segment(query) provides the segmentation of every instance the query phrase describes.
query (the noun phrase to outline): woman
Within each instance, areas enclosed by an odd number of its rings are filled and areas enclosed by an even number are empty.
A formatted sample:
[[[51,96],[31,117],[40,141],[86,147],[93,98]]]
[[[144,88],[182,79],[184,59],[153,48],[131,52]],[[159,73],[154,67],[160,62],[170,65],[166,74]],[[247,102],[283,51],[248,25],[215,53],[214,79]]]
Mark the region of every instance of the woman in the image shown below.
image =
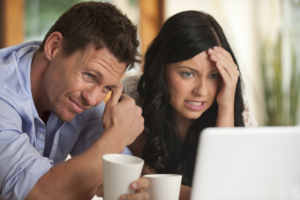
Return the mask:
[[[140,78],[136,87],[137,77],[127,77],[123,80],[124,92],[135,98],[142,108],[145,121],[145,130],[129,148],[134,154],[143,158],[146,164],[143,170],[143,174],[156,173],[163,173],[182,174],[182,183],[180,199],[189,199],[190,189],[192,182],[198,140],[200,132],[207,127],[223,127],[244,126],[243,113],[245,109],[242,95],[241,78],[237,61],[220,26],[212,16],[199,11],[186,11],[174,15],[165,22],[157,36],[149,47],[145,55],[144,73]]]

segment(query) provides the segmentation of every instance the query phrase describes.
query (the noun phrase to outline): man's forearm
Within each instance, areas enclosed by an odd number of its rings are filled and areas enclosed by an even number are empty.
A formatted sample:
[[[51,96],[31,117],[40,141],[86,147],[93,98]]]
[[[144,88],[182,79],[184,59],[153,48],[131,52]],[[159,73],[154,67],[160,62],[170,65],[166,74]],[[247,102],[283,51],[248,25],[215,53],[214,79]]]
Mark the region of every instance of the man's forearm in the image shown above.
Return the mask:
[[[26,200],[39,199],[62,199],[66,200],[71,199],[91,199],[96,194],[97,188],[101,183],[103,179],[103,174],[102,155],[109,153],[121,153],[125,147],[122,142],[109,133],[110,130],[104,132],[102,137],[97,140],[87,151],[75,157],[55,166],[42,176],[38,181],[26,198]]]

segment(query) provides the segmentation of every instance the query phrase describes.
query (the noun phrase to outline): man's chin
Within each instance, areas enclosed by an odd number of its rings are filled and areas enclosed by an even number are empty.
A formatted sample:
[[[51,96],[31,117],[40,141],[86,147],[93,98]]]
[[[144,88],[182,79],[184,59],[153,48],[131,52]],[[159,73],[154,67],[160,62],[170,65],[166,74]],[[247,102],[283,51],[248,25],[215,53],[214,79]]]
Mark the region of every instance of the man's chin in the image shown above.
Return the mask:
[[[69,122],[73,120],[74,118],[75,117],[71,118],[64,118],[58,117],[58,119],[64,122]]]
[[[74,114],[76,113],[58,113],[54,112],[55,114],[58,118],[60,120],[64,122],[69,122],[74,119],[74,118],[77,114],[78,113]]]

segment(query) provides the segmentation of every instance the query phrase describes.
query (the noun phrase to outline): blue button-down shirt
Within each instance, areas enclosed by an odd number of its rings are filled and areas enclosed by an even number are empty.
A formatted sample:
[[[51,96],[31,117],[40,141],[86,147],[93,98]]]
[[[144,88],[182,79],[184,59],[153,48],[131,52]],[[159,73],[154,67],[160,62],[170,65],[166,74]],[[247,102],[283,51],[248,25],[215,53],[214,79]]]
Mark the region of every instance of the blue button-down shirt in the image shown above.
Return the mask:
[[[101,120],[105,105],[103,102],[99,105],[76,116],[72,121],[65,123],[59,120],[52,111],[46,125],[39,117],[33,101],[30,78],[31,64],[33,56],[40,42],[30,42],[10,47],[0,50],[0,199],[24,199],[28,194],[39,178],[45,173],[54,165],[62,162],[66,159],[68,155],[75,156],[81,153],[90,147],[101,135],[103,131]],[[127,148],[123,153],[130,153]]]

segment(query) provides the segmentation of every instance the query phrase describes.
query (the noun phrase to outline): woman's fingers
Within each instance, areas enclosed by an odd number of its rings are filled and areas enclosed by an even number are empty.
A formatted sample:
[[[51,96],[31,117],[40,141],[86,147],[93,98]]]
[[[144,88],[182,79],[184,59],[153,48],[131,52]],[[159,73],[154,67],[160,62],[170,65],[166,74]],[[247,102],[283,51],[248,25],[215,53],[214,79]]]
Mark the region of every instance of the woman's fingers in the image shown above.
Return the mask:
[[[210,59],[215,62],[217,67],[220,71],[219,71],[222,76],[223,80],[224,78],[226,83],[226,80],[229,81],[231,80],[235,82],[237,81],[239,74],[239,72],[236,65],[233,60],[231,54],[222,48],[220,47],[216,47],[209,49],[208,52],[210,56]],[[226,75],[225,73],[226,71]],[[229,76],[229,80],[228,78]]]
[[[225,83],[230,81],[231,79],[231,78],[228,73],[223,66],[223,65],[218,62],[216,62],[216,65],[220,74],[221,74],[222,78]]]

